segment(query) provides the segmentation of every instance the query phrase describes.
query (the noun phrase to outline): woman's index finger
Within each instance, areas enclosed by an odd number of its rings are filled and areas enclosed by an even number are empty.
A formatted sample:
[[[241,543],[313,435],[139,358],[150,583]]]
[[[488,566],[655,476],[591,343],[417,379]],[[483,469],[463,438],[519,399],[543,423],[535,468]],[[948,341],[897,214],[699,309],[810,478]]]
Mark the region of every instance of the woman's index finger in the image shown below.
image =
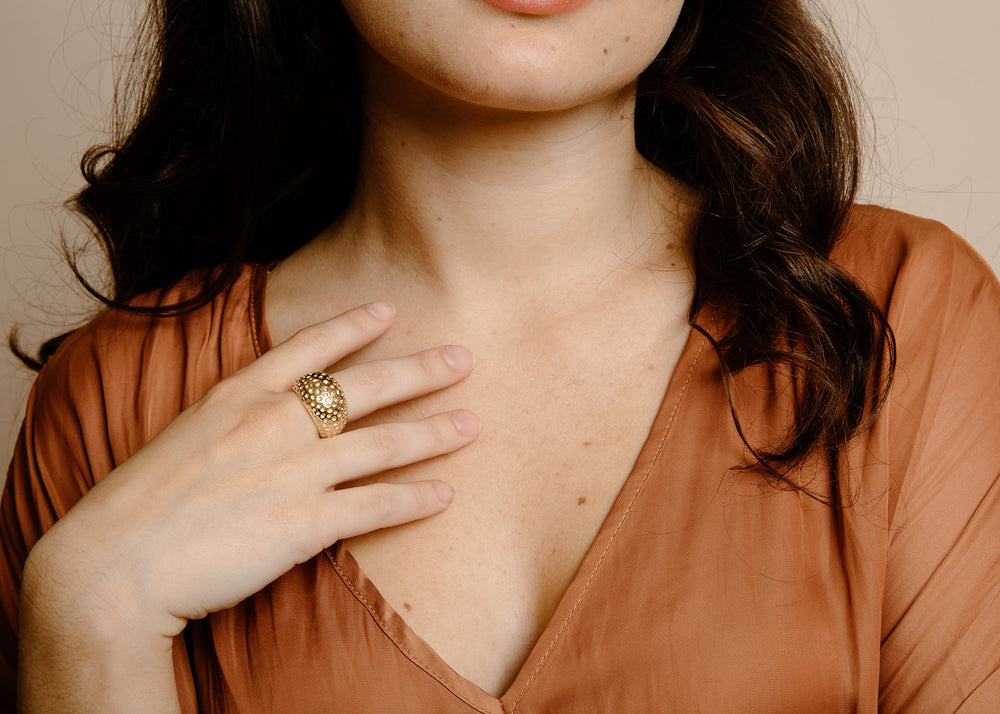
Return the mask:
[[[305,327],[261,356],[242,371],[263,387],[277,391],[287,391],[302,374],[322,370],[375,340],[391,326],[395,313],[394,306],[385,302],[377,302],[349,310],[335,317]]]

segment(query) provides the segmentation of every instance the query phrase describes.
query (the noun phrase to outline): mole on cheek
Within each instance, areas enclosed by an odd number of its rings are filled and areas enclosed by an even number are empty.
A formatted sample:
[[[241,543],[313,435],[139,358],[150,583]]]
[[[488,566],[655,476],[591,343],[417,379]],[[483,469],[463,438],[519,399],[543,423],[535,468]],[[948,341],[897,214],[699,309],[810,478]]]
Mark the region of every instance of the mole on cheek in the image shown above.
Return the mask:
[[[587,501],[587,497],[585,496],[580,496],[577,501],[578,506],[579,505],[584,505]]]

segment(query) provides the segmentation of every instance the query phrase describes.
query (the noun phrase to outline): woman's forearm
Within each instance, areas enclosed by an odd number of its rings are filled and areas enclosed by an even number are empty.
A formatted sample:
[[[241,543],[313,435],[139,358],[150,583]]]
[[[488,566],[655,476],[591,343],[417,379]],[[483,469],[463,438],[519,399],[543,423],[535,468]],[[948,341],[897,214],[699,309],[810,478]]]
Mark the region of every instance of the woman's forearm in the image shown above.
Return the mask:
[[[19,633],[20,655],[18,690],[18,708],[21,713],[78,711],[85,712],[180,712],[173,669],[171,639],[132,621],[107,599],[60,581],[49,574],[57,572],[46,553],[33,554],[26,563],[22,585]]]

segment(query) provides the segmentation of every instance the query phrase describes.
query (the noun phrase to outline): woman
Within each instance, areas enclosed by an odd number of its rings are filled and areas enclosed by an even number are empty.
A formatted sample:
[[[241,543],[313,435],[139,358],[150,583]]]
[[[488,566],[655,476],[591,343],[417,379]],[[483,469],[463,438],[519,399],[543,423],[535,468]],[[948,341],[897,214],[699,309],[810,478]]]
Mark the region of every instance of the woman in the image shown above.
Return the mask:
[[[76,200],[108,246],[118,305],[64,340],[47,360],[34,390],[4,496],[4,664],[26,710],[349,711],[990,710],[1000,697],[998,384],[1000,288],[979,257],[941,226],[877,209],[852,209],[858,150],[845,81],[821,36],[797,2],[517,0],[448,0],[423,4],[345,0],[342,8],[323,3],[157,4],[158,59],[136,124],[112,152],[90,156],[87,187]]]

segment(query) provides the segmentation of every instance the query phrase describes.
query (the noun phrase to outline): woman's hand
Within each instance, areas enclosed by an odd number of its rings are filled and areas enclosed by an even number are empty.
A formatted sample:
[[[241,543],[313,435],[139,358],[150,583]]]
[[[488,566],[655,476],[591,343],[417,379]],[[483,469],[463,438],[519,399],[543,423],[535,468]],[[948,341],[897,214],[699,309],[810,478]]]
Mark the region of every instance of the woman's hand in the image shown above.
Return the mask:
[[[478,420],[465,410],[436,415],[411,423],[389,423],[346,432],[321,441],[305,408],[290,390],[296,377],[323,369],[378,338],[392,323],[393,309],[380,302],[306,328],[223,381],[175,419],[161,433],[98,484],[43,537],[32,552],[25,569],[22,616],[35,622],[38,632],[89,629],[114,637],[154,641],[178,634],[189,619],[232,606],[339,539],[429,516],[447,507],[453,490],[442,482],[384,483],[334,490],[341,483],[456,450],[476,438]],[[454,384],[472,371],[472,356],[461,347],[446,347],[400,358],[358,365],[333,373],[344,391],[350,419]],[[24,635],[33,635],[30,622]]]

